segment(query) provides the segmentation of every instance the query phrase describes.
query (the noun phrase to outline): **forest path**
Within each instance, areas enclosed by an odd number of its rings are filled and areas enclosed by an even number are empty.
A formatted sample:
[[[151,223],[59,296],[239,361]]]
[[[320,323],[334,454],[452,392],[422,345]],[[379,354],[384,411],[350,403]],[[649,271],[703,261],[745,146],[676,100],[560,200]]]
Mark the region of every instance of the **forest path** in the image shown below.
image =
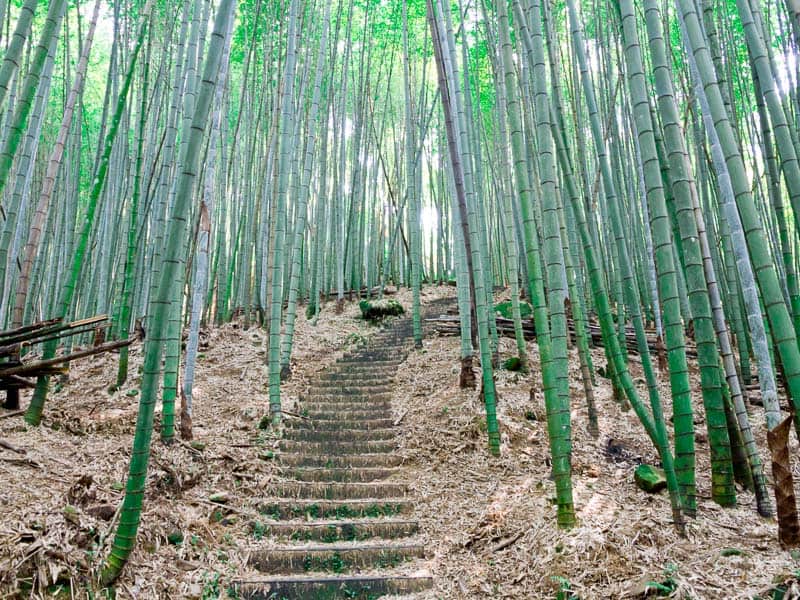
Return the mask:
[[[264,545],[250,556],[250,564],[266,576],[234,583],[240,598],[271,600],[352,598],[375,599],[385,595],[410,594],[430,589],[433,579],[414,565],[424,557],[424,547],[418,538],[419,524],[411,518],[415,504],[396,447],[397,424],[392,413],[393,378],[398,366],[406,360],[411,342],[411,319],[407,316],[392,323],[335,362],[315,379],[300,404],[303,418],[288,425],[280,443],[280,472],[283,478],[270,486],[271,497],[263,500],[259,509],[269,520],[263,525]]]

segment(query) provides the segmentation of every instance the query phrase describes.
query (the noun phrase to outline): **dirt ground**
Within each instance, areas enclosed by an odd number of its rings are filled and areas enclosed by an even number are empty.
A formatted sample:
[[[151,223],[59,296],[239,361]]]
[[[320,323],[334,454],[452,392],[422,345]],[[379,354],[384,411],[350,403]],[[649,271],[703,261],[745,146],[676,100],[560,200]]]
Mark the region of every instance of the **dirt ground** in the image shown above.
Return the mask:
[[[422,525],[429,558],[412,568],[431,571],[437,583],[429,598],[643,598],[646,589],[679,598],[766,598],[774,585],[788,582],[788,597],[800,597],[796,581],[800,563],[777,545],[777,525],[756,515],[753,495],[741,491],[737,509],[721,509],[710,501],[708,447],[698,423],[698,517],[690,522],[686,540],[674,534],[666,492],[650,496],[634,486],[633,471],[639,461],[656,463],[655,453],[632,412],[623,412],[611,398],[609,382],[599,376],[596,392],[601,434],[596,440],[589,433],[575,351],[571,359],[574,489],[579,526],[567,533],[556,528],[542,393],[530,385],[541,380],[534,346],[531,351],[532,373],[526,375],[497,371],[503,456],[492,459],[487,452],[483,408],[476,392],[458,390],[459,340],[428,334],[422,350],[414,351],[398,370],[395,405],[407,475],[418,497],[416,516]],[[249,551],[260,543],[251,530],[257,503],[275,476],[275,435],[257,426],[267,409],[264,333],[256,327],[245,331],[235,323],[206,331],[195,386],[194,444],[180,442],[167,447],[154,440],[145,506],[136,550],[117,585],[117,598],[223,598],[233,577],[252,574],[246,565]],[[136,414],[140,347],[133,346],[129,384],[116,394],[107,392],[116,372],[115,355],[74,364],[70,380],[51,396],[41,428],[26,427],[20,417],[0,418],[0,439],[25,453],[0,448],[0,597],[90,597],[90,580],[109,548],[125,481]],[[284,406],[289,412],[313,375],[376,330],[358,319],[358,305],[348,302],[342,315],[334,315],[333,303],[326,305],[316,327],[298,317],[292,378],[281,387]],[[761,409],[753,406],[752,421],[762,448],[765,436]],[[424,303],[455,292],[447,287],[425,289]],[[513,355],[514,340],[502,339],[501,358]],[[625,450],[610,457],[606,448],[611,439]],[[595,366],[605,365],[602,350],[594,350]],[[220,492],[229,496],[224,505],[210,499]],[[410,295],[403,290],[397,297],[410,307]]]

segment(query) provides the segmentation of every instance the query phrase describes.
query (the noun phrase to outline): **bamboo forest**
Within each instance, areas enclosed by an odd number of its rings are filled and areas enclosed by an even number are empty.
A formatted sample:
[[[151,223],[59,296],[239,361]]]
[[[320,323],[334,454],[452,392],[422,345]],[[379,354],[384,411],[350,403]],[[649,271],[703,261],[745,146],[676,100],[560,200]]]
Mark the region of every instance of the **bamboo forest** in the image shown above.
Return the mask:
[[[0,0],[0,599],[558,599],[800,599],[800,0]]]

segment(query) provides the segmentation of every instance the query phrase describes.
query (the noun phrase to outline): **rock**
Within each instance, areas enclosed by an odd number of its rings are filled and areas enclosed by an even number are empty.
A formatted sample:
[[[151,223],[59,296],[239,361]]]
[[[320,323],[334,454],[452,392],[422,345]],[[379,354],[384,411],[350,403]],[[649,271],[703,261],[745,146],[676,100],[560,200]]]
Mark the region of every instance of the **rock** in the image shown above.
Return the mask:
[[[594,478],[598,478],[601,474],[601,468],[597,465],[588,465],[584,470],[584,474],[588,477]]]
[[[507,319],[513,319],[512,302],[508,300],[495,305],[495,312]],[[521,301],[520,304],[520,314],[523,319],[532,315],[533,311],[531,304]]]
[[[649,493],[656,493],[666,488],[667,484],[665,474],[662,469],[646,464],[641,464],[634,470],[634,478],[637,485],[640,489]]]
[[[88,508],[86,512],[92,516],[101,520],[106,521],[110,521],[116,513],[115,507],[109,504],[100,504]]]
[[[79,525],[80,523],[79,510],[74,506],[70,505],[66,505],[63,510],[63,514],[65,519],[72,524]]]
[[[229,502],[230,498],[229,494],[226,492],[216,492],[218,493],[211,494],[208,499],[211,502],[219,504],[225,504]]]
[[[388,316],[399,316],[405,313],[405,309],[400,303],[393,299],[385,299],[372,301],[362,300],[359,304],[363,319],[376,322],[382,320]]]
[[[247,420],[256,420],[258,417],[258,410],[254,407],[246,407],[240,411],[240,417]]]

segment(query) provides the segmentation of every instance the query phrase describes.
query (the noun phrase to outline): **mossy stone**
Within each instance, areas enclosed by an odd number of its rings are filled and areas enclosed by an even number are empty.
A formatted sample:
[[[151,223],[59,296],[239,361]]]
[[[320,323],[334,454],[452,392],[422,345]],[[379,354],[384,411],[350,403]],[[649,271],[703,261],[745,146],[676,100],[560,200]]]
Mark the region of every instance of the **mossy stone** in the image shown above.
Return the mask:
[[[667,487],[666,477],[663,469],[646,464],[642,464],[636,467],[634,474],[634,478],[637,485],[640,489],[649,493],[657,493]]]
[[[509,319],[513,319],[512,302],[508,300],[495,305],[495,312],[500,314],[503,318]],[[521,318],[526,318],[532,315],[533,312],[531,304],[524,302],[520,302],[520,312]]]

